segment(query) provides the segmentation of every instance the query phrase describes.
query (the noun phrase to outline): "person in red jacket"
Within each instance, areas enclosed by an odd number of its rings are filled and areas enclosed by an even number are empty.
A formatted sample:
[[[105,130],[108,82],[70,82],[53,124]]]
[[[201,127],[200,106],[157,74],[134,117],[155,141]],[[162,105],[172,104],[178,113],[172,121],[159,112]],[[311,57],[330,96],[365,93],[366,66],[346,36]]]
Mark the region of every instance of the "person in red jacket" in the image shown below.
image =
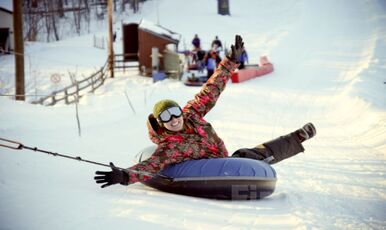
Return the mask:
[[[223,141],[216,133],[211,124],[206,121],[204,117],[215,105],[221,93],[224,89],[232,73],[239,65],[237,62],[243,50],[243,45],[242,38],[236,34],[235,45],[231,46],[232,53],[222,60],[214,73],[208,80],[199,93],[183,107],[174,101],[169,99],[162,100],[156,103],[153,110],[153,113],[149,115],[147,124],[150,138],[157,146],[156,150],[149,159],[142,161],[126,170],[117,169],[111,162],[112,171],[97,171],[95,177],[96,183],[102,184],[102,188],[119,183],[123,185],[127,185],[140,181],[145,181],[152,178],[146,174],[137,172],[146,172],[152,174],[156,174],[168,165],[194,159],[213,158],[221,158],[228,157],[228,152]],[[238,149],[231,157],[245,157],[264,161],[268,163],[273,164],[304,151],[302,142],[314,136],[316,132],[315,128],[310,122],[303,127],[291,133],[260,145],[253,148]]]

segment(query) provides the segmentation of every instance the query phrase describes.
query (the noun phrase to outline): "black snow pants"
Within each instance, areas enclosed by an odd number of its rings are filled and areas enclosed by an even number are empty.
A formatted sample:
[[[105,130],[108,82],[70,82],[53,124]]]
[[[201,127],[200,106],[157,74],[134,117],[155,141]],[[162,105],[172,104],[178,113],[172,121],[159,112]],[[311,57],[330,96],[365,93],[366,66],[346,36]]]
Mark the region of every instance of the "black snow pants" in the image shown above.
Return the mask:
[[[274,164],[297,154],[304,151],[304,147],[303,147],[299,138],[295,132],[285,135],[259,145],[253,148],[244,148],[240,149],[233,153],[232,157],[249,158],[264,161],[270,164]]]

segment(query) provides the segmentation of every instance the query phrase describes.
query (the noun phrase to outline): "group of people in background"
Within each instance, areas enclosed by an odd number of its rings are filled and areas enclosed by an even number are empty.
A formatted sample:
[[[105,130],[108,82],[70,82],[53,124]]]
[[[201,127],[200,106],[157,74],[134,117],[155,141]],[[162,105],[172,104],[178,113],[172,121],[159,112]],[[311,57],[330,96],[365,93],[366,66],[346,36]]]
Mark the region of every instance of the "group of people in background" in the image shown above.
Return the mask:
[[[214,72],[217,66],[220,62],[222,58],[221,53],[223,50],[227,55],[227,50],[223,48],[222,43],[217,34],[211,44],[211,48],[207,51],[203,50],[201,46],[201,41],[198,35],[199,34],[195,34],[191,44],[193,45],[192,54],[193,55],[192,60],[198,70],[202,72],[205,68],[207,71],[207,78],[209,78]],[[239,70],[245,68],[245,63],[248,63],[248,57],[247,53],[245,49],[243,49],[243,52],[238,61],[240,63]]]

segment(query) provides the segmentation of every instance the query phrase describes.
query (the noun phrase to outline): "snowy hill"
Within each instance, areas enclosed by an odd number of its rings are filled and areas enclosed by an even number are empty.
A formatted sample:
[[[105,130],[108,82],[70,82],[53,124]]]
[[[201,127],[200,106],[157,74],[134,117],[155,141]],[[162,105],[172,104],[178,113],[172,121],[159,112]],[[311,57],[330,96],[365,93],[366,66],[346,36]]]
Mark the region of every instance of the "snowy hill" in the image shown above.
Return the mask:
[[[305,143],[306,152],[273,166],[279,175],[275,193],[266,199],[256,201],[232,202],[193,198],[159,192],[138,183],[127,187],[117,186],[101,189],[93,181],[94,172],[105,168],[67,160],[29,151],[18,151],[0,148],[0,229],[289,229],[385,229],[386,223],[386,70],[386,4],[383,0],[325,1],[264,1],[230,0],[231,16],[216,16],[216,1],[163,0],[146,2],[138,15],[129,15],[124,21],[137,21],[143,17],[181,34],[188,49],[194,34],[198,34],[207,48],[216,34],[229,47],[235,34],[242,34],[251,62],[257,62],[260,55],[268,55],[275,66],[275,71],[269,75],[238,84],[229,83],[214,109],[206,116],[231,152],[242,147],[250,147],[292,131],[309,121],[314,123],[318,132],[316,137]],[[79,108],[82,136],[78,136],[74,105],[39,106],[0,97],[0,137],[19,141],[26,145],[107,163],[111,161],[124,168],[134,163],[135,154],[150,144],[145,123],[154,103],[160,99],[171,98],[184,105],[200,89],[186,87],[181,82],[169,80],[153,84],[151,79],[138,76],[136,72],[126,72],[106,81],[103,87],[81,99]],[[96,49],[89,45],[92,35],[51,43],[31,43],[26,46],[26,53],[31,54],[33,66],[26,70],[28,94],[34,94],[36,84],[40,93],[62,85],[52,85],[48,75],[56,72],[78,71],[86,76],[104,63],[107,56],[105,51]],[[2,94],[13,94],[13,56],[0,56],[0,89]],[[115,22],[118,31],[121,22]],[[122,49],[117,42],[115,50]],[[130,107],[128,98],[132,104],[134,111]]]

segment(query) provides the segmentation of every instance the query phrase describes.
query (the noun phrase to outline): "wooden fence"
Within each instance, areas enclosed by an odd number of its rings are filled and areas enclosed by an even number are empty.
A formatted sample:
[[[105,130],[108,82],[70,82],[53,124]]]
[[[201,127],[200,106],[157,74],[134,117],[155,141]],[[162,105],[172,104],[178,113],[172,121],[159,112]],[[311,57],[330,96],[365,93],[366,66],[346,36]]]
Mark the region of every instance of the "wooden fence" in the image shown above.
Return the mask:
[[[135,57],[138,55],[136,54],[118,54],[114,55],[114,69],[117,71],[121,71],[125,72],[127,70],[134,69],[138,69],[139,71],[139,65],[138,61],[127,61],[126,62],[125,57]]]
[[[34,104],[40,104],[49,106],[54,105],[58,102],[63,101],[67,104],[70,104],[76,102],[78,98],[82,97],[85,93],[89,92],[93,92],[102,85],[107,77],[108,73],[108,61],[104,65],[100,70],[93,74],[89,77],[82,80],[76,82],[70,86],[64,88],[53,92],[49,95],[41,98],[39,100],[31,102]]]

